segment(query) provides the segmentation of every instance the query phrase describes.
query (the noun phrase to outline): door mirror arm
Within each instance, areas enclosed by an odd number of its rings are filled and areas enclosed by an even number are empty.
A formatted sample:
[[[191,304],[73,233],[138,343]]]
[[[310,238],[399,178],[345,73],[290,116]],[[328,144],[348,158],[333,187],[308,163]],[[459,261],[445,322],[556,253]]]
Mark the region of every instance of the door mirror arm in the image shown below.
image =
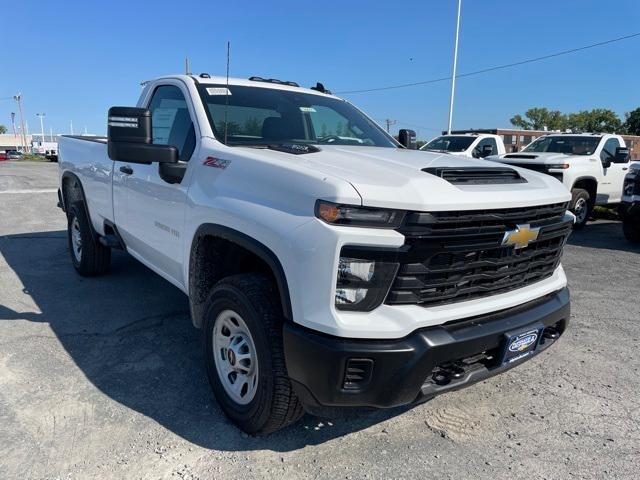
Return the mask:
[[[163,181],[172,184],[181,183],[182,179],[183,179],[187,169],[188,163],[184,162],[179,162],[175,163],[159,163],[159,174]]]

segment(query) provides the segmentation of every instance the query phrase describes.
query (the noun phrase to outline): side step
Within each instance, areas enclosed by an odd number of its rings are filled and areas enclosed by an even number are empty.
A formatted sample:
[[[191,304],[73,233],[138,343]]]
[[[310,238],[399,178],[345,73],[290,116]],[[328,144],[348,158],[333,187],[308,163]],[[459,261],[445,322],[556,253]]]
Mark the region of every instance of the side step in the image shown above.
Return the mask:
[[[119,249],[123,249],[123,246],[118,237],[114,234],[107,234],[109,235],[100,236],[99,241],[103,246],[111,248]]]

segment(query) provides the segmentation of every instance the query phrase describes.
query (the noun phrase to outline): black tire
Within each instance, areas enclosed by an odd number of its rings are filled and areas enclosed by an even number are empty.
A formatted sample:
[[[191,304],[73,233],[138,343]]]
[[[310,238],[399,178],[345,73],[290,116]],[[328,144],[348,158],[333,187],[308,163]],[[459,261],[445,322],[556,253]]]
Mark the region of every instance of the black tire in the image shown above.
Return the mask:
[[[577,217],[576,222],[573,227],[576,230],[582,229],[586,225],[592,210],[592,203],[588,191],[577,188],[572,190],[572,198],[569,209]]]
[[[69,207],[68,218],[68,244],[71,260],[76,271],[83,276],[96,276],[106,273],[109,269],[111,257],[111,249],[99,243],[93,234],[83,202],[75,202]],[[74,231],[79,232],[80,244],[80,252],[75,248],[73,239]]]
[[[205,358],[208,377],[215,396],[223,411],[240,429],[250,434],[266,435],[297,421],[304,413],[301,403],[294,392],[286,368],[283,347],[282,331],[283,319],[278,293],[271,280],[266,276],[255,274],[242,274],[225,278],[216,284],[210,293],[205,305],[204,330],[204,342]],[[215,325],[224,312],[230,310],[238,314],[248,328],[255,349],[257,360],[257,382],[253,398],[245,405],[234,400],[227,392],[224,387],[216,366],[214,354],[224,358],[228,353],[214,351],[214,339]],[[226,362],[223,358],[218,362]]]
[[[623,232],[626,238],[629,242],[636,243],[640,243],[640,218],[636,217],[637,218],[625,218],[623,222]]]

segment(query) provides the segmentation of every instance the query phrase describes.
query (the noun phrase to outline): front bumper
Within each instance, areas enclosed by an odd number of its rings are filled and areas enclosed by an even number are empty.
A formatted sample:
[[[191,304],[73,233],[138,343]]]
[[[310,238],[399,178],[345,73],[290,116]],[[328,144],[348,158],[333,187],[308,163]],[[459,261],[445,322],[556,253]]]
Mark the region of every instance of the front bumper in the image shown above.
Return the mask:
[[[504,311],[418,330],[404,338],[396,340],[368,340],[346,339],[322,334],[288,323],[284,326],[284,345],[287,368],[295,391],[307,409],[312,411],[326,407],[364,407],[387,408],[426,400],[446,391],[458,389],[507,370],[525,360],[505,365],[499,365],[506,332],[543,325],[546,334],[536,350],[528,359],[547,348],[565,331],[570,316],[569,291],[565,288],[540,299]]]
[[[640,218],[640,196],[634,196],[632,201],[622,201],[618,207],[618,211],[620,215],[623,219],[628,218]]]

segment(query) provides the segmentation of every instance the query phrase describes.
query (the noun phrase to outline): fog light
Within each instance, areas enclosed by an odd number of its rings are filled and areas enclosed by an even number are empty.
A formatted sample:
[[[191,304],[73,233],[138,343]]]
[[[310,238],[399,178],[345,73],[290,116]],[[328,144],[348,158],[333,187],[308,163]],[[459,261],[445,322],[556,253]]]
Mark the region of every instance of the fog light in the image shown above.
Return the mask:
[[[356,257],[349,255],[339,257],[337,273],[335,297],[335,304],[338,310],[370,311],[379,306],[384,300],[394,278],[398,267],[397,263]]]
[[[348,288],[338,288],[336,290],[335,301],[336,305],[345,305],[356,304],[365,299],[368,289],[358,288],[354,289]]]
[[[375,262],[366,260],[357,259],[340,257],[338,269],[339,280],[347,280],[351,277],[367,282],[373,278],[375,267]]]

